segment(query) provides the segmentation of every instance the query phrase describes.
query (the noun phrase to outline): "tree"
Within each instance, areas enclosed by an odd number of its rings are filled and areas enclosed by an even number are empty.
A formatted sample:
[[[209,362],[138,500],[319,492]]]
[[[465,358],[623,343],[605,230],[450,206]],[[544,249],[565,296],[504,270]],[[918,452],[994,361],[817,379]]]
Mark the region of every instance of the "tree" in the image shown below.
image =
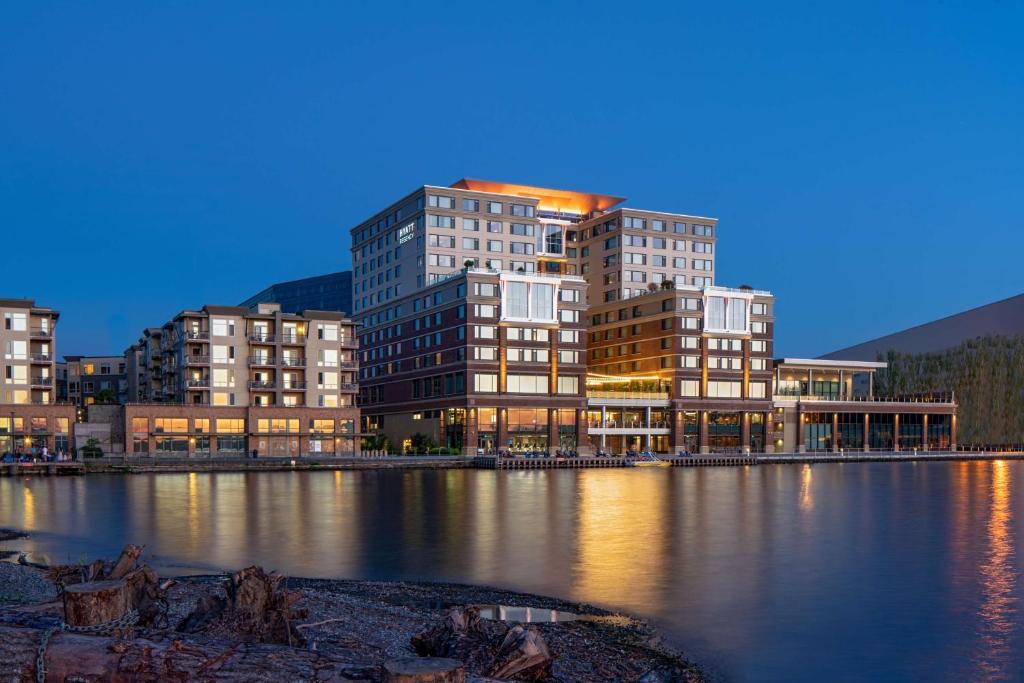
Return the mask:
[[[89,438],[84,446],[80,450],[83,457],[88,458],[97,458],[102,457],[103,453],[102,449],[99,444],[99,441],[95,438]]]
[[[410,448],[412,453],[428,453],[437,446],[435,442],[431,436],[417,432],[410,437],[411,444]]]
[[[104,388],[95,393],[93,397],[95,403],[102,404],[114,404],[118,402],[116,393],[110,388]]]

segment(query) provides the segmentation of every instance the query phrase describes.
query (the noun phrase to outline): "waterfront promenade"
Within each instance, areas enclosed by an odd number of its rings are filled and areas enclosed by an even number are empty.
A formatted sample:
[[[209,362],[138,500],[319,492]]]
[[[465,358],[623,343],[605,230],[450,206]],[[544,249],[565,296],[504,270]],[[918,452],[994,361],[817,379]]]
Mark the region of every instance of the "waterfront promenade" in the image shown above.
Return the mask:
[[[0,465],[0,476],[111,474],[132,474],[174,472],[332,471],[339,470],[406,469],[463,469],[524,470],[614,468],[631,468],[638,464],[621,456],[561,458],[549,457],[442,456],[401,456],[329,457],[305,456],[294,458],[128,458],[108,457],[91,460],[56,463],[12,463]],[[751,466],[766,464],[860,463],[865,462],[978,461],[1024,459],[1024,451],[1000,452],[974,451],[936,451],[924,452],[903,451],[899,452],[820,452],[765,454],[696,454],[684,457],[663,457],[658,464],[668,467],[698,467]]]

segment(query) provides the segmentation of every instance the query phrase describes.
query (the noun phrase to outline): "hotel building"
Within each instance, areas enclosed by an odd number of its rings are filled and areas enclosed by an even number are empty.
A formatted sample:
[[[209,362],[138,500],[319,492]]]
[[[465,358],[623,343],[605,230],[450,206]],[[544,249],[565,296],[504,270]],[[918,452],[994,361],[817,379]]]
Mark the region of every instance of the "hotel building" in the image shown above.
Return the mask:
[[[0,453],[27,451],[33,449],[68,450],[75,411],[73,406],[61,405],[56,402],[56,366],[55,355],[57,311],[26,299],[0,299],[0,314],[3,318],[3,325],[0,329],[0,346],[3,350],[2,369],[0,376]]]
[[[716,218],[625,208],[621,197],[463,178],[449,187],[424,185],[352,228],[353,307],[361,335],[360,401],[365,432],[385,433],[400,450],[416,432],[461,452],[575,450],[584,453],[650,449],[661,453],[758,452],[819,448],[822,433],[839,434],[849,411],[860,410],[861,438],[829,436],[826,443],[881,449],[911,445],[919,425],[926,435],[917,441],[940,449],[955,444],[955,405],[949,400],[878,400],[862,391],[855,407],[831,403],[831,423],[818,395],[778,400],[779,369],[773,361],[774,298],[769,291],[715,285]],[[852,368],[820,368],[816,381],[841,374],[852,382]],[[803,366],[784,365],[786,376],[799,374]],[[894,425],[887,441],[884,424]]]
[[[259,455],[295,456],[311,453],[357,453],[356,432],[359,414],[356,405],[357,342],[352,322],[338,312],[308,310],[298,314],[283,313],[277,304],[261,303],[254,308],[207,305],[198,310],[184,310],[160,328],[147,328],[138,343],[125,350],[125,361],[132,402],[125,407],[125,432],[128,452],[136,454],[238,454],[255,452]]]

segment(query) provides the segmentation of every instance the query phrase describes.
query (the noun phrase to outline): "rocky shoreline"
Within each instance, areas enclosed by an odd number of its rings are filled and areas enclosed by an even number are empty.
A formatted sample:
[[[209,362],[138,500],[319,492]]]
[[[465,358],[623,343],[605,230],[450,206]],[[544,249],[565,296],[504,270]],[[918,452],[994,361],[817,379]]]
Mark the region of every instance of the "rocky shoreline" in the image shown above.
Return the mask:
[[[706,680],[698,668],[669,646],[644,622],[589,605],[493,588],[454,584],[287,578],[282,585],[300,596],[294,607],[305,615],[293,628],[305,638],[305,649],[336,660],[355,663],[365,680],[380,680],[377,674],[390,659],[416,656],[412,640],[440,624],[454,607],[480,607],[480,615],[497,616],[498,606],[533,608],[546,620],[523,625],[536,629],[554,657],[546,673],[529,680],[574,681],[681,681],[696,682]],[[57,591],[41,568],[0,561],[0,623],[11,623],[22,608],[57,599]],[[180,623],[204,597],[223,589],[226,576],[180,576],[166,592],[167,624]],[[508,629],[509,624],[480,618],[480,629]],[[467,680],[499,680],[487,678],[467,662]],[[552,621],[548,610],[555,610],[566,620]]]

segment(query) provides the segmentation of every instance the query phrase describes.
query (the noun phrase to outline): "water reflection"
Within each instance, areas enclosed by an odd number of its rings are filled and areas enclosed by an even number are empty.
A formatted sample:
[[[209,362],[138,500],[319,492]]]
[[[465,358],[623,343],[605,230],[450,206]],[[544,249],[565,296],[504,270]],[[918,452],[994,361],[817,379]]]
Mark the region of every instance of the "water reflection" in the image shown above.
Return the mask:
[[[294,575],[469,582],[559,596],[635,613],[651,619],[725,677],[737,680],[829,680],[855,678],[934,680],[1000,679],[1024,667],[1016,552],[1021,461],[988,463],[868,464],[723,468],[562,471],[425,471],[213,474],[202,473],[123,477],[0,479],[0,526],[32,530],[33,537],[16,545],[58,562],[115,554],[124,542],[144,542],[164,572],[221,570],[256,563]]]
[[[978,611],[981,626],[979,651],[976,656],[979,672],[985,680],[1005,680],[1009,673],[1005,668],[1010,650],[1010,639],[1015,629],[1016,605],[1015,587],[1017,575],[1014,560],[1014,540],[1012,523],[1010,468],[1007,461],[992,462],[989,518],[986,529],[988,547],[985,560],[979,568],[982,591],[984,599]]]

